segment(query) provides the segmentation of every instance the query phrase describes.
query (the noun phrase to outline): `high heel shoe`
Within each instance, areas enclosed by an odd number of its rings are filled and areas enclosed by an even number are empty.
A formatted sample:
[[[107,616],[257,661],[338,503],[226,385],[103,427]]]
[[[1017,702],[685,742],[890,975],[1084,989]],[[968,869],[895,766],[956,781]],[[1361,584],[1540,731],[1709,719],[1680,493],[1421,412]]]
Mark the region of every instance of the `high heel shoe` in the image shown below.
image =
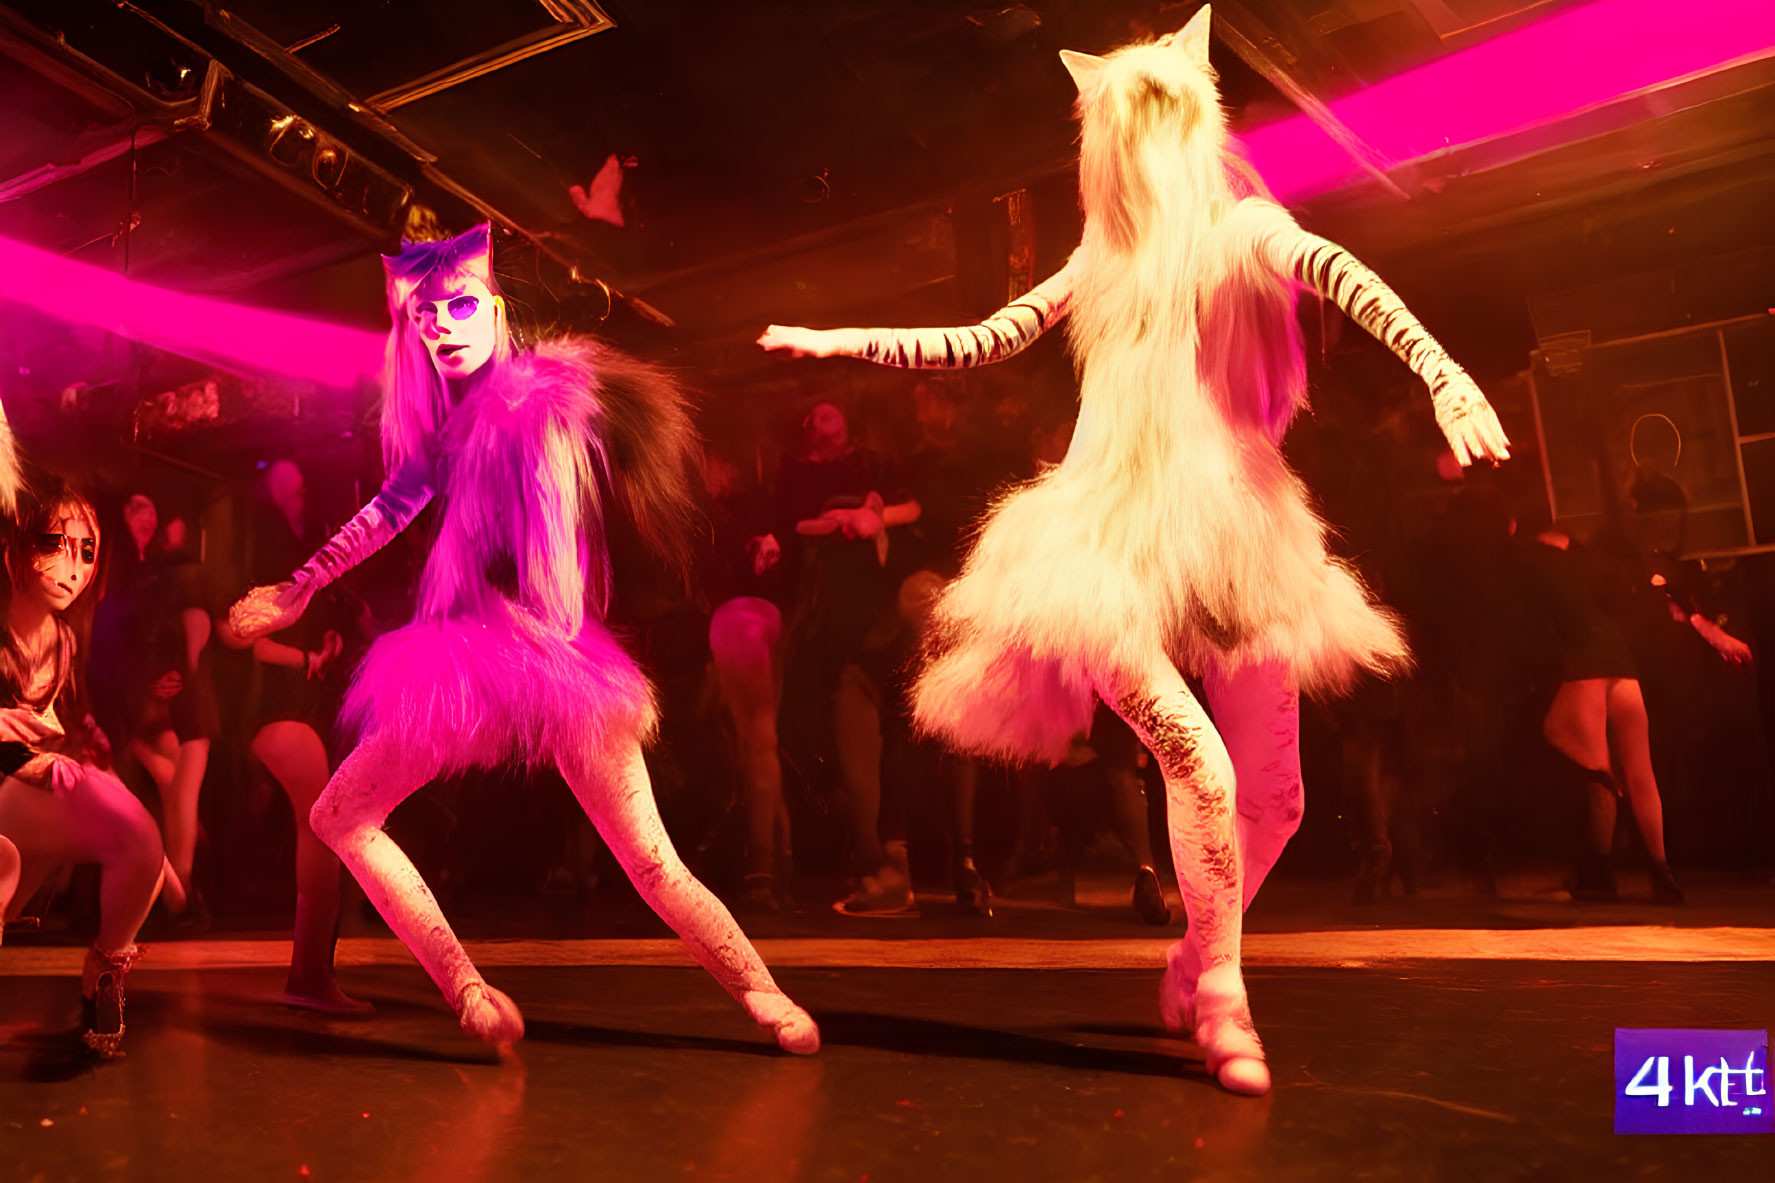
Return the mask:
[[[521,1013],[509,996],[487,984],[484,980],[477,978],[463,985],[453,1003],[462,1030],[480,1040],[503,1050],[522,1039],[526,1031]]]
[[[1149,865],[1142,865],[1136,869],[1131,900],[1133,908],[1142,921],[1151,926],[1168,926],[1171,922],[1172,916],[1155,869]]]
[[[821,1049],[821,1036],[817,1025],[808,1013],[779,991],[753,990],[743,995],[741,1001],[748,1013],[761,1028],[771,1031],[782,1050],[797,1055],[812,1055]]]
[[[976,866],[972,857],[965,857],[958,862],[953,875],[956,902],[959,909],[963,912],[989,919],[993,916],[990,888]]]
[[[1677,883],[1667,863],[1661,861],[1650,864],[1649,872],[1654,902],[1663,905],[1683,905],[1686,901],[1686,895],[1683,890]]]
[[[1193,1040],[1205,1053],[1207,1068],[1225,1090],[1239,1095],[1258,1096],[1270,1091],[1271,1079],[1261,1042],[1255,1031],[1243,985],[1236,979],[1237,969],[1233,966],[1223,966],[1204,975],[1196,994]],[[1230,969],[1234,976],[1232,985],[1208,980]]]
[[[145,946],[133,944],[120,952],[107,954],[95,946],[88,950],[82,974],[82,1042],[102,1059],[108,1060],[123,1056],[121,1046],[125,1030],[125,1004],[124,981],[129,971],[145,952]]]

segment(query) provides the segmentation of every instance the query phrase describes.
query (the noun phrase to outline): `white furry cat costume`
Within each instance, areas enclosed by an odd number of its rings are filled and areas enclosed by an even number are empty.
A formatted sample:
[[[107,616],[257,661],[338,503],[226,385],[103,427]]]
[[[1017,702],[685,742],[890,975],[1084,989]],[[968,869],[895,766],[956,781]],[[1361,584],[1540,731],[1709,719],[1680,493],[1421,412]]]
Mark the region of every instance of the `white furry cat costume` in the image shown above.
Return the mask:
[[[846,354],[897,367],[969,366],[1009,358],[1064,316],[1081,376],[1080,411],[1064,462],[994,504],[965,566],[938,603],[913,701],[918,726],[964,750],[1012,758],[1058,760],[1090,721],[1095,684],[1162,653],[1191,673],[1279,662],[1306,691],[1339,689],[1361,669],[1388,672],[1409,659],[1394,617],[1374,603],[1354,573],[1325,550],[1325,529],[1277,445],[1306,391],[1294,311],[1296,284],[1313,285],[1386,343],[1429,384],[1438,416],[1461,458],[1501,451],[1504,437],[1482,395],[1384,285],[1339,247],[1302,231],[1232,153],[1207,54],[1207,8],[1181,32],[1104,57],[1061,53],[1080,88],[1082,243],[1063,270],[980,325],[949,329],[770,329],[760,344],[821,355]]]

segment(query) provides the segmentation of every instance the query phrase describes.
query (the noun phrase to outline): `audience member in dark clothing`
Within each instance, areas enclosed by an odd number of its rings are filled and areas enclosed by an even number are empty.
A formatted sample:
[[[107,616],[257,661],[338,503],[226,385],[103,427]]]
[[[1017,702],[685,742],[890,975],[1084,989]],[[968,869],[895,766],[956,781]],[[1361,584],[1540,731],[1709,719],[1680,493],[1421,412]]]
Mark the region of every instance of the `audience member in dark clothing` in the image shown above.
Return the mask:
[[[325,706],[323,679],[344,648],[338,602],[331,591],[322,593],[294,626],[249,643],[259,678],[250,750],[290,800],[295,822],[297,895],[292,957],[283,1000],[289,1006],[332,1013],[357,1013],[371,1009],[369,1004],[344,994],[333,973],[342,879],[338,857],[312,832],[308,815],[331,775],[330,757],[321,733],[332,725]],[[248,585],[273,585],[288,579],[306,560],[313,549],[306,523],[307,494],[303,474],[293,462],[279,461],[266,468],[260,489]],[[242,645],[223,624],[223,640],[235,648]]]

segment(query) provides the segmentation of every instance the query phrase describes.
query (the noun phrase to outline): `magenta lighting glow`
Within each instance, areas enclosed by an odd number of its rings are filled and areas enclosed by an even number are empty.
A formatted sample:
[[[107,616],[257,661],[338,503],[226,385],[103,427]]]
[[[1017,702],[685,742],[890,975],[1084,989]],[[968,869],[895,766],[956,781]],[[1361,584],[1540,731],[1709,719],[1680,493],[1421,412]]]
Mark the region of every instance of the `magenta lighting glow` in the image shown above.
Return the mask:
[[[1775,54],[1775,3],[1767,0],[1602,0],[1550,17],[1388,79],[1330,104],[1331,112],[1391,165],[1523,130],[1698,74]],[[1295,202],[1360,178],[1359,166],[1303,114],[1261,127],[1241,137],[1250,159],[1280,199]]]
[[[58,319],[99,328],[170,352],[237,369],[344,387],[380,372],[386,335],[167,290],[0,237],[0,298],[26,303]]]

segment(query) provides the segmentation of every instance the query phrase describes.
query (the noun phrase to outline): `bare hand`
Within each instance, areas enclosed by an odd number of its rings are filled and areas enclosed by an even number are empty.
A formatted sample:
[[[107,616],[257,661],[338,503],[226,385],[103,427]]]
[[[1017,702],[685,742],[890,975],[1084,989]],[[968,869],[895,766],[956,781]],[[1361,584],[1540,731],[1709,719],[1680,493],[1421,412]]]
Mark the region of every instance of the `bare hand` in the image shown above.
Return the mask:
[[[747,549],[750,556],[755,576],[760,576],[775,567],[781,559],[781,545],[772,533],[749,540]]]
[[[162,675],[155,683],[152,690],[154,697],[163,700],[169,700],[178,696],[183,690],[182,675],[175,670]]]
[[[1435,418],[1459,464],[1464,468],[1482,458],[1497,463],[1509,459],[1509,443],[1495,412],[1476,384],[1463,373],[1433,398]]]
[[[1720,655],[1727,662],[1733,664],[1744,664],[1753,660],[1753,652],[1748,644],[1732,636],[1716,623],[1702,616],[1691,617],[1691,622],[1697,631]]]
[[[886,527],[879,511],[866,507],[845,511],[846,516],[841,523],[841,528],[847,538],[865,540],[875,538]]]
[[[801,327],[770,325],[756,341],[759,346],[768,351],[786,350],[796,357],[827,357],[836,352],[834,335],[831,331],[809,329]]]

